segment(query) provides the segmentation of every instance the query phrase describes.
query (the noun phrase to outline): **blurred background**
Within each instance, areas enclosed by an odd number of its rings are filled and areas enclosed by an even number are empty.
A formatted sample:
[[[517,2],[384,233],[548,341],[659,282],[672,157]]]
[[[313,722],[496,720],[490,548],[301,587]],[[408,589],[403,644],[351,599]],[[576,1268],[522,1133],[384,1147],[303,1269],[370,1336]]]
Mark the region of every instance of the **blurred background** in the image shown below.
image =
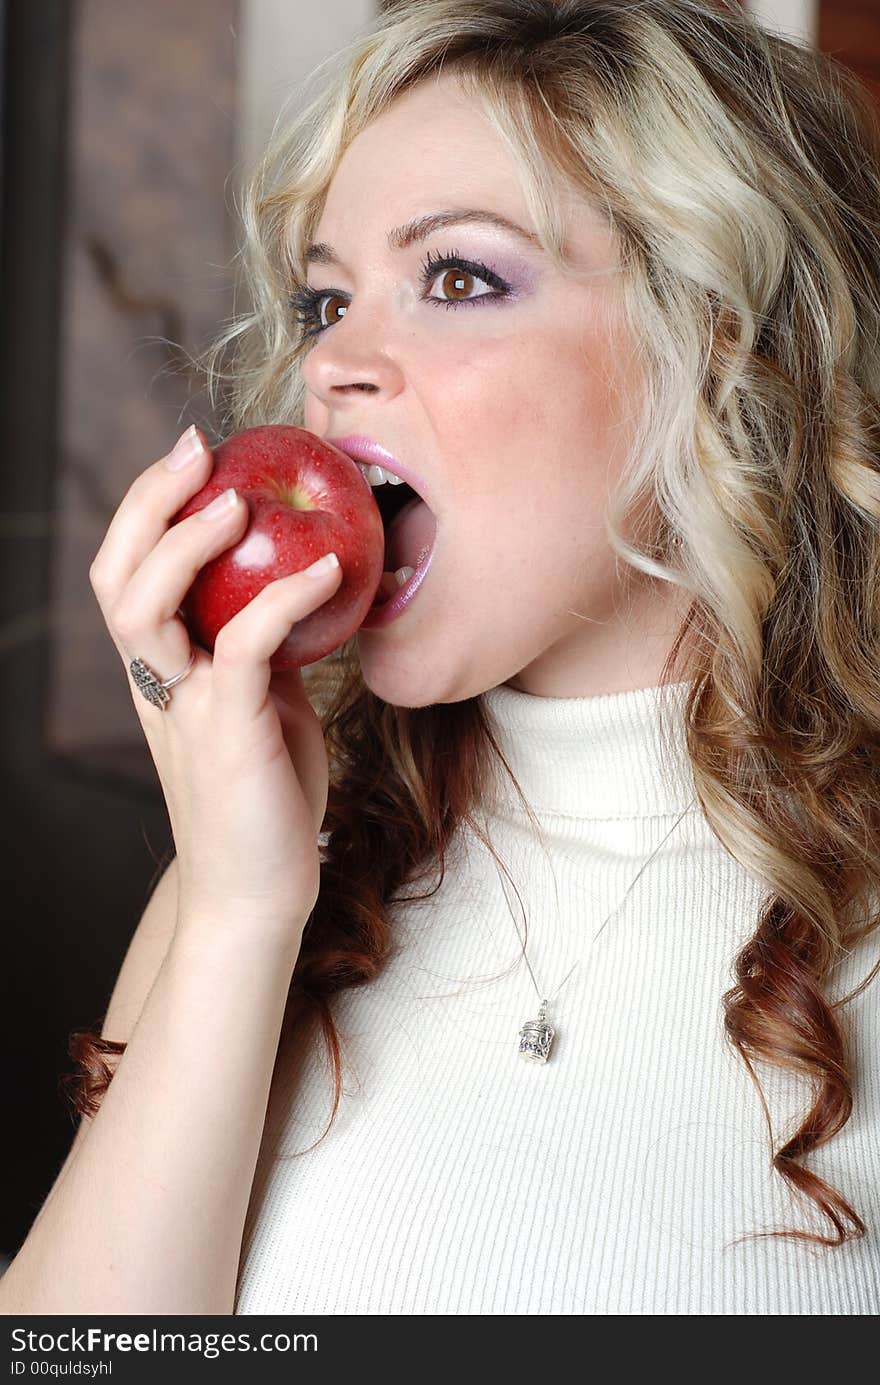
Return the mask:
[[[59,1077],[71,1068],[65,1045],[73,1027],[100,1027],[118,969],[172,841],[166,810],[122,666],[90,588],[88,570],[114,512],[135,475],[164,453],[192,421],[216,442],[218,422],[186,356],[203,348],[233,308],[236,192],[281,111],[308,73],[383,8],[379,0],[186,0],[0,0],[0,98],[2,102],[2,162],[0,166],[0,286],[2,349],[0,549],[0,764],[3,804],[2,1010],[7,1091],[0,1221],[0,1270],[22,1242],[69,1148],[75,1127],[59,1089]],[[832,53],[859,73],[880,99],[880,0],[752,0],[763,24]]]

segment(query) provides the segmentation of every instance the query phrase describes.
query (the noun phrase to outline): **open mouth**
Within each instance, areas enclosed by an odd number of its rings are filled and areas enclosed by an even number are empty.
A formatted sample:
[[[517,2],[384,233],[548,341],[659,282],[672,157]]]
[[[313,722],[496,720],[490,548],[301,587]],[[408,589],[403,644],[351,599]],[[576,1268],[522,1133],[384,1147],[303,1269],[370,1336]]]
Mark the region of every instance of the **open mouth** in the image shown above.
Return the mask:
[[[381,514],[386,537],[386,559],[390,557],[389,544],[389,535],[396,518],[408,504],[421,498],[411,485],[405,482],[397,485],[387,483],[373,488],[373,495]]]
[[[385,534],[385,553],[383,574],[373,605],[382,605],[411,580],[432,549],[436,530],[436,520],[432,512],[412,486],[405,482],[398,485],[384,484],[374,488],[373,493],[382,517]]]

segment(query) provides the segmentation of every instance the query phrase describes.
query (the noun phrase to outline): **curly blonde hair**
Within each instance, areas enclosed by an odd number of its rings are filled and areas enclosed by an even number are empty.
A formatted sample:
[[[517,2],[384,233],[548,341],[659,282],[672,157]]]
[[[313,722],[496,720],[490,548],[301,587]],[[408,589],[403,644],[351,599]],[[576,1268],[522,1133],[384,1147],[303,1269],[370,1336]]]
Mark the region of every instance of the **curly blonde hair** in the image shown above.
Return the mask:
[[[242,196],[243,262],[250,303],[210,345],[202,361],[229,431],[268,422],[303,423],[305,342],[293,327],[287,296],[306,279],[303,257],[339,159],[352,140],[401,93],[426,78],[453,71],[516,159],[534,226],[557,266],[567,272],[557,191],[562,178],[605,215],[620,241],[622,301],[641,351],[645,382],[641,423],[604,524],[623,566],[679,587],[689,603],[660,681],[687,680],[686,743],[701,808],[719,843],[768,889],[754,932],[735,960],[735,984],[721,998],[726,1036],[747,1066],[763,1105],[775,1169],[825,1214],[831,1234],[792,1229],[759,1233],[838,1245],[866,1230],[853,1206],[803,1162],[846,1124],[852,1109],[852,1065],[842,1008],[870,982],[832,1003],[825,991],[835,962],[878,926],[876,887],[880,882],[880,250],[880,121],[866,89],[832,58],[769,33],[731,0],[412,0],[386,6],[368,28],[316,70],[293,115],[284,113]],[[293,976],[284,1034],[305,1015],[319,1021],[334,1072],[333,1122],[341,1090],[340,1048],[330,1004],[333,993],[374,979],[393,948],[395,892],[406,882],[437,876],[427,898],[442,884],[451,835],[464,823],[494,852],[475,817],[500,754],[478,698],[413,709],[384,704],[363,683],[353,641],[305,673],[319,703],[332,766],[320,889]],[[755,1060],[804,1074],[813,1092],[799,1127],[777,1150]],[[80,1109],[93,1109],[111,1074],[99,1055],[122,1046],[79,1034],[70,1048],[86,1071],[76,1091]]]

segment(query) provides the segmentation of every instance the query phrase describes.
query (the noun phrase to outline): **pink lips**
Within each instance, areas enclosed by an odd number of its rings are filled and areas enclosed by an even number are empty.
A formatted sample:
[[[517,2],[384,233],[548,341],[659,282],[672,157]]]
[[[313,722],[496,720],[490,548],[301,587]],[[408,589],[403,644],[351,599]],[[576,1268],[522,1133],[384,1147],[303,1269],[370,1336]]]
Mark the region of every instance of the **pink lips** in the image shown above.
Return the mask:
[[[324,440],[357,461],[386,467],[407,482],[428,507],[436,521],[436,514],[430,503],[429,497],[421,479],[407,467],[403,466],[389,451],[365,435],[356,434],[339,438],[329,437]],[[388,624],[403,612],[417,593],[431,564],[434,550],[433,546],[408,581],[385,603],[370,610],[361,625],[360,629],[372,629]]]
[[[434,552],[434,545],[405,584],[388,600],[381,605],[370,609],[362,622],[360,629],[373,629],[390,623],[408,606],[420,588],[430,566]]]
[[[416,474],[399,462],[393,455],[380,445],[365,435],[350,435],[342,438],[327,437],[326,441],[355,460],[388,468],[410,485],[432,510],[424,483]]]

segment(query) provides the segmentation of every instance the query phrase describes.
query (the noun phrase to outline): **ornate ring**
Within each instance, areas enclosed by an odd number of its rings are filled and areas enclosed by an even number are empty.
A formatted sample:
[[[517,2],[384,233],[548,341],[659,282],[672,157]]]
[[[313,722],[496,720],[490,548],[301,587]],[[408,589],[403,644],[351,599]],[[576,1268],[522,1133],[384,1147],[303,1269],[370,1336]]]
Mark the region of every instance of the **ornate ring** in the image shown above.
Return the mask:
[[[181,681],[190,673],[195,661],[195,650],[192,649],[188,663],[184,670],[170,679],[162,681],[155,674],[140,658],[136,658],[130,663],[129,670],[134,681],[144,697],[153,705],[164,711],[170,701],[169,689]]]

